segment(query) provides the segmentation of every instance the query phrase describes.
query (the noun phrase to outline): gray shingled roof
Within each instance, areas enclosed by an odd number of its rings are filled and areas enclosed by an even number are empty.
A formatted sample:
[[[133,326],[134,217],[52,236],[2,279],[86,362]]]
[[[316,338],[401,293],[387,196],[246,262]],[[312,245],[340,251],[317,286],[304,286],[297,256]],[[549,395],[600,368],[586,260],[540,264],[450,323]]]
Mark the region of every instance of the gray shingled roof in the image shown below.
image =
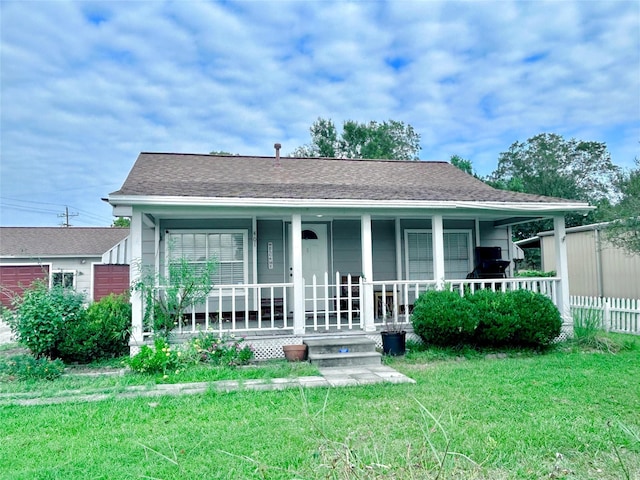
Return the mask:
[[[10,257],[59,256],[100,256],[122,240],[129,234],[129,229],[125,228],[93,227],[0,227],[0,256]]]
[[[497,190],[446,162],[363,160],[282,157],[278,165],[274,157],[225,156],[193,154],[143,153],[139,156],[121,189],[109,195],[114,196],[168,196],[236,198],[339,199],[368,200],[531,202],[569,202],[568,200]]]

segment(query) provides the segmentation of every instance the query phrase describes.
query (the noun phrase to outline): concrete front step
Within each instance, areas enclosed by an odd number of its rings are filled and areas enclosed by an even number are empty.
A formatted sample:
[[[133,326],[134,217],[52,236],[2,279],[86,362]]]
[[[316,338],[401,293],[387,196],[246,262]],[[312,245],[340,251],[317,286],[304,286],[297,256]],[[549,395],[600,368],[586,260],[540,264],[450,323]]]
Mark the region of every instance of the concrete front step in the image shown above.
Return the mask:
[[[308,358],[311,363],[319,367],[335,367],[358,366],[373,366],[381,364],[381,354],[377,352],[350,352],[346,353],[323,353],[309,354]]]
[[[307,345],[309,353],[316,353],[320,354],[329,353],[347,353],[343,350],[350,352],[375,352],[375,342],[363,336],[345,336],[343,337],[329,337],[303,340],[303,343]]]
[[[311,363],[320,367],[359,366],[372,366],[381,364],[381,354],[375,351],[375,342],[363,336],[346,336],[342,337],[329,337],[313,339],[308,339],[303,341],[308,347],[308,358]]]

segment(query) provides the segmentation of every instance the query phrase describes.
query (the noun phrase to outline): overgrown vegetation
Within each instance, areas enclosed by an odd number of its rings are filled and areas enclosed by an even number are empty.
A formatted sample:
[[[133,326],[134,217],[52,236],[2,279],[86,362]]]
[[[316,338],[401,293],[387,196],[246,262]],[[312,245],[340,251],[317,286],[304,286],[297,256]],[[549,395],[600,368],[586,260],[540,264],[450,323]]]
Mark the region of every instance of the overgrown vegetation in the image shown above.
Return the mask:
[[[489,290],[481,290],[461,296],[459,292],[431,290],[422,294],[415,303],[411,319],[415,332],[425,343],[446,346],[455,346],[467,344],[483,346],[522,347],[542,348],[549,346],[561,332],[562,320],[559,312],[551,300],[544,295],[524,290],[517,290],[506,292],[496,292]]]
[[[253,351],[249,345],[245,344],[243,338],[227,334],[219,336],[213,333],[201,333],[198,337],[184,344],[171,346],[163,337],[156,337],[153,348],[146,345],[142,346],[140,352],[131,358],[128,363],[133,372],[167,375],[172,372],[176,374],[191,366],[201,363],[219,366],[232,367],[248,364],[253,357]]]
[[[34,283],[22,296],[14,300],[15,311],[4,315],[19,342],[30,351],[33,356],[38,359],[44,358],[59,359],[66,363],[79,362],[84,363],[101,359],[121,356],[127,351],[131,321],[131,306],[126,295],[110,295],[86,308],[84,296],[69,289],[61,287],[49,288],[43,281]]]
[[[170,332],[183,321],[185,311],[192,306],[202,304],[213,287],[211,278],[217,268],[217,262],[210,260],[194,264],[184,257],[175,255],[172,247],[170,247],[170,259],[167,269],[167,275],[139,267],[140,276],[137,282],[132,286],[132,291],[141,293],[145,308],[144,320],[147,325],[152,327],[155,335],[168,339]]]
[[[64,363],[60,360],[51,360],[45,357],[37,358],[31,355],[25,354],[21,354],[4,358],[0,358],[0,381],[7,381],[20,380],[24,381],[39,380],[55,380],[61,376],[65,368]]]

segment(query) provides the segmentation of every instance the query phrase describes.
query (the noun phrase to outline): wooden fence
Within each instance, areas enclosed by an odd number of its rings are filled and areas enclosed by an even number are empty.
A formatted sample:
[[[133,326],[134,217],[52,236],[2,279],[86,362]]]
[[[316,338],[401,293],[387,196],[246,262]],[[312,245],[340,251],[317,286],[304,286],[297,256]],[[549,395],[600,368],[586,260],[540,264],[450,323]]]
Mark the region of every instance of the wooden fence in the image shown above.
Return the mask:
[[[575,323],[576,318],[584,318],[590,314],[596,314],[601,322],[602,328],[608,331],[622,333],[640,334],[640,299],[604,298],[600,297],[570,296],[570,304]]]

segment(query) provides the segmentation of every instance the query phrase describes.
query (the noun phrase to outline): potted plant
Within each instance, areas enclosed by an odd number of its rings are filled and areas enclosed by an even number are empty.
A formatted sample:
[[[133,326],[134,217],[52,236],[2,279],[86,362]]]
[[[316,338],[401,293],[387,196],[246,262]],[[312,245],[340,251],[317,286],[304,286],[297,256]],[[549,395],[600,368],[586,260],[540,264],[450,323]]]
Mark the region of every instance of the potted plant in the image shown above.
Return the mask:
[[[406,351],[406,332],[404,322],[397,321],[396,316],[389,316],[385,315],[385,326],[381,333],[383,349],[384,354],[393,356],[404,355]]]
[[[305,361],[307,358],[307,345],[303,344],[301,345],[298,344],[294,345],[283,345],[283,351],[286,359],[291,362],[300,361]]]

